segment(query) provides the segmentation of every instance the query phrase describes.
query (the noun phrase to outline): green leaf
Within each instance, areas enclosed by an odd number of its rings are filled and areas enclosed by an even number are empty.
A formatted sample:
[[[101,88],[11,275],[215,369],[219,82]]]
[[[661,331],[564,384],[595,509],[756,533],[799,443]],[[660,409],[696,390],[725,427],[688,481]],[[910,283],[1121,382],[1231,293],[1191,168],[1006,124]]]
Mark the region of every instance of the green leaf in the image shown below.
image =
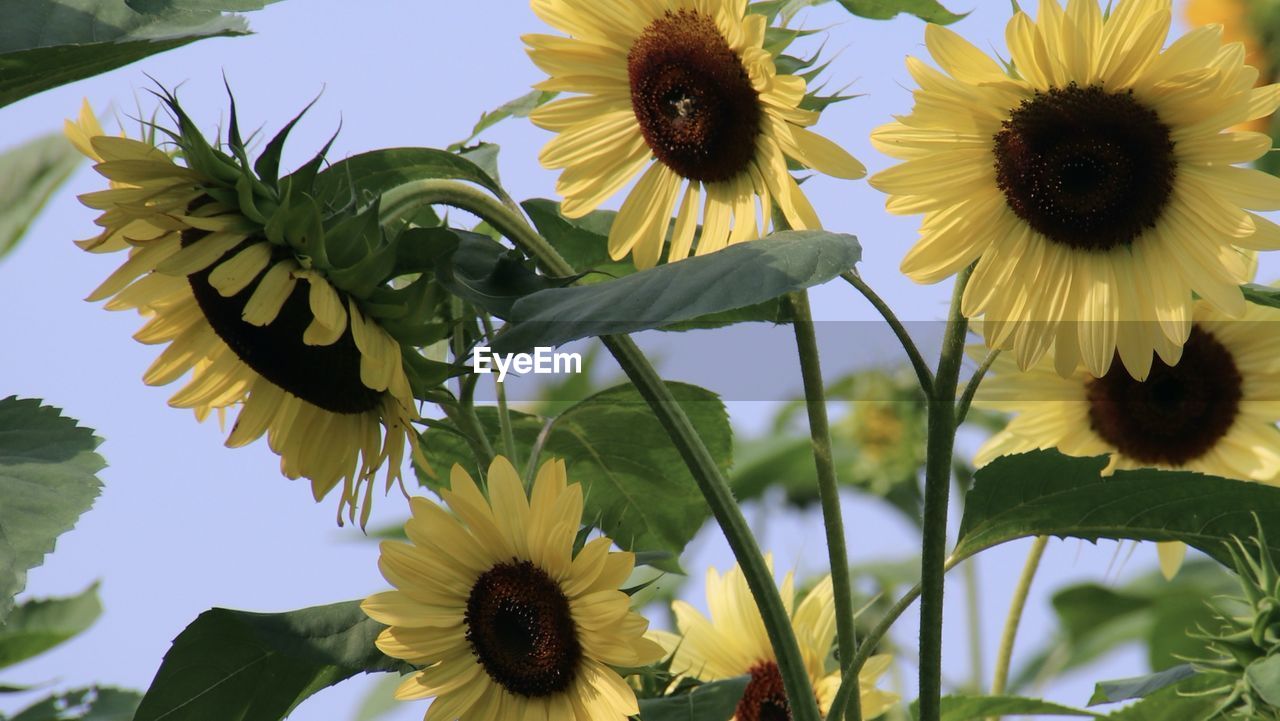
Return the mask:
[[[553,419],[538,461],[561,458],[566,462],[570,481],[582,483],[585,497],[584,523],[601,529],[627,551],[669,551],[671,557],[653,563],[660,569],[677,572],[679,554],[705,522],[709,510],[691,475],[663,429],[636,390],[630,384],[605,390],[573,405]],[[731,466],[732,432],[724,406],[715,394],[689,384],[667,383],[669,389],[689,417],[723,471]],[[438,489],[454,463],[459,463],[475,478],[481,472],[464,440],[446,431],[431,428],[423,436],[424,449],[432,464],[435,477],[420,473],[420,481]],[[512,413],[513,430],[521,457],[526,459],[546,422],[534,416]],[[498,437],[497,414],[493,408],[477,408],[481,423],[489,437]]]
[[[1101,477],[1106,458],[1071,458],[1054,451],[1041,451],[1000,458],[976,472],[972,490],[968,493],[955,554],[963,558],[993,546],[1022,537],[1047,535],[1095,540],[1102,538],[1159,541],[1182,541],[1229,565],[1231,561],[1224,544],[1232,537],[1247,538],[1256,533],[1255,513],[1267,534],[1274,553],[1280,553],[1280,488],[1262,484],[1221,478],[1197,473],[1149,470],[1118,471],[1112,477]]]
[[[72,638],[89,628],[103,612],[97,593],[96,583],[77,596],[65,598],[30,600],[15,608],[4,625],[0,625],[0,668],[9,666],[42,653]]]
[[[454,153],[432,148],[391,148],[358,154],[335,163],[316,175],[314,191],[316,198],[340,207],[353,199],[362,207],[366,198],[376,197],[396,187],[419,180],[432,179],[451,179],[472,182],[496,193],[502,192],[497,182],[477,164]]]
[[[80,155],[61,134],[51,134],[28,142],[0,154],[0,198],[5,198],[5,208],[0,214],[0,258],[12,250],[53,194],[79,165]]]
[[[514,117],[526,117],[536,108],[548,102],[557,96],[557,92],[533,90],[510,101],[489,112],[483,113],[468,137],[449,146],[447,150],[454,151],[460,150],[487,129],[506,119]]]
[[[1087,717],[1098,718],[1098,714],[1036,699],[1007,696],[975,696],[954,695],[941,698],[941,721],[983,721],[988,717],[995,717],[1012,714]],[[911,709],[912,719],[919,719],[918,701],[912,704]]]
[[[91,429],[79,427],[75,420],[61,415],[58,409],[41,405],[38,400],[10,397],[0,400],[0,623],[8,616],[14,596],[25,587],[27,570],[42,564],[44,555],[52,551],[57,537],[72,527],[81,514],[88,510],[100,491],[101,483],[94,474],[106,465],[94,450],[99,442]]]
[[[943,25],[953,23],[965,17],[968,13],[957,14],[947,10],[938,0],[839,0],[840,4],[852,14],[871,19],[891,19],[901,13],[909,13],[925,21]]]
[[[1195,669],[1189,664],[1181,664],[1165,670],[1143,676],[1096,683],[1094,693],[1088,702],[1089,706],[1146,697],[1196,675]]]
[[[493,343],[494,352],[519,352],[538,346],[557,346],[587,336],[632,333],[760,304],[790,292],[821,284],[852,268],[860,259],[860,248],[854,236],[817,231],[786,231],[710,254],[660,266],[613,281],[538,292],[517,301],[512,308],[512,321]]]
[[[436,268],[436,278],[448,291],[499,318],[507,318],[516,300],[541,290],[563,286],[572,279],[556,279],[540,275],[527,266],[521,254],[484,235],[445,228],[417,229],[419,234],[441,236],[452,235],[457,247],[452,253],[440,259]]]
[[[1280,656],[1274,655],[1252,662],[1245,670],[1245,676],[1251,688],[1265,701],[1273,707],[1280,707]]]
[[[136,691],[106,687],[92,687],[54,695],[42,700],[22,711],[7,721],[132,721],[141,697]]]
[[[641,721],[728,721],[733,715],[750,680],[747,675],[698,685],[688,693],[658,698],[641,699],[639,703]]]
[[[384,627],[362,613],[358,600],[276,614],[265,614],[216,608],[202,614],[175,639],[141,704],[134,721],[277,721],[286,717],[299,703],[318,691],[360,673],[408,671],[410,667],[379,652],[373,642]]]
[[[1193,695],[1206,689],[1205,676],[1195,676],[1175,685],[1161,690],[1131,705],[1104,717],[1109,721],[1210,721],[1210,719],[1222,719],[1217,708],[1221,698],[1216,695]]]
[[[1255,304],[1275,308],[1280,308],[1280,288],[1276,288],[1264,285],[1250,283],[1241,286],[1242,292],[1246,300]]]
[[[155,8],[156,12],[138,12],[123,0],[0,0],[0,14],[6,21],[0,24],[0,107],[45,90],[96,75],[202,38],[247,34],[247,25],[241,17],[221,14],[219,6],[239,6],[259,3],[200,2],[196,0],[135,0],[139,5]]]
[[[173,12],[199,12],[203,11],[230,12],[243,12],[263,9],[267,5],[280,0],[126,0],[126,4],[137,12],[151,14],[157,14]]]

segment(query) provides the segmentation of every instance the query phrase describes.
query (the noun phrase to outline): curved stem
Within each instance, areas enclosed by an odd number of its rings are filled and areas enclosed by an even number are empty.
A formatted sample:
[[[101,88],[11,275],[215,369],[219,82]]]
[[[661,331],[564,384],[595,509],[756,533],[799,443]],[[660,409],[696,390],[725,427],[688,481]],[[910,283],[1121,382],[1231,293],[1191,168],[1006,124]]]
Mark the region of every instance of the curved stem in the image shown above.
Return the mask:
[[[495,375],[495,387],[499,425],[505,453],[508,459],[513,465],[518,467],[520,463],[515,442],[513,429],[505,389],[505,383]],[[492,338],[494,334],[492,323],[488,313],[482,313],[480,317],[486,338]]]
[[[1001,639],[992,687],[992,695],[1002,695],[1006,689],[1016,637],[1030,589],[1049,539],[1045,536],[1039,536],[1035,540],[1029,553],[1017,587],[1012,598]]]
[[[1000,353],[1000,349],[991,349],[982,363],[970,378],[957,405],[956,414],[956,425],[963,423],[976,393],[982,381]]]
[[[494,456],[494,451],[487,438],[486,434],[475,413],[473,407],[469,403],[458,402],[452,410],[446,405],[441,406],[446,416],[457,428],[470,447],[475,458],[481,477],[477,481],[483,485],[487,483],[486,474]]]
[[[832,443],[816,334],[807,292],[801,291],[788,296],[794,315],[794,329],[807,407],[813,453],[832,578],[837,627],[838,655],[842,666],[846,667],[856,651],[855,613],[838,482],[832,454]],[[842,717],[841,707],[833,705],[829,713],[831,718],[858,721],[862,718],[857,674],[848,679],[852,686]]]
[[[628,336],[606,336],[601,339],[659,420],[692,474],[736,557],[759,609],[776,656],[794,721],[822,721],[819,709],[789,617],[771,573],[725,478],[686,414],[638,347]],[[535,259],[544,272],[562,276],[571,275],[575,270],[517,213],[483,192],[456,181],[430,180],[407,184],[386,194],[397,203],[444,204],[476,214]]]
[[[951,467],[956,431],[955,401],[967,322],[960,310],[963,293],[971,271],[967,268],[956,279],[932,397],[928,404],[928,429],[924,500],[920,624],[919,721],[940,721],[943,603]]]
[[[885,301],[854,271],[848,271],[839,276],[856,289],[877,309],[896,335],[908,356],[926,398],[932,397],[934,388],[934,379],[933,374],[914,341],[905,327]]]

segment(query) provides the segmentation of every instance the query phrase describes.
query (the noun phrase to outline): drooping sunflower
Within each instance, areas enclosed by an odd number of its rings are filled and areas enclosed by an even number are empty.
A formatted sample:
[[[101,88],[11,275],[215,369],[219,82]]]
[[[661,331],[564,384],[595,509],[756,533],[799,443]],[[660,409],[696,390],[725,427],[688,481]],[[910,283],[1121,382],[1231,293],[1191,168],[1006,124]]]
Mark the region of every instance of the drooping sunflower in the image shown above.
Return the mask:
[[[1259,32],[1255,29],[1256,11],[1249,0],[1188,0],[1184,9],[1185,16],[1191,25],[1220,24],[1223,28],[1223,38],[1225,42],[1241,42],[1245,49],[1245,63],[1260,70],[1259,81],[1265,83],[1274,80],[1273,64],[1268,57],[1268,52]],[[1270,126],[1270,117],[1259,117],[1238,125],[1238,129],[1267,132]]]
[[[505,457],[497,456],[488,470],[488,500],[461,466],[453,466],[449,490],[441,491],[449,510],[419,496],[411,499],[412,517],[404,528],[411,543],[383,542],[379,565],[385,578],[398,589],[370,596],[361,606],[370,617],[389,626],[376,641],[382,652],[424,668],[406,678],[395,693],[401,701],[435,697],[425,716],[427,721],[500,721],[535,718],[562,721],[620,721],[639,712],[634,691],[611,666],[634,667],[657,661],[663,649],[644,637],[649,622],[631,610],[629,597],[618,589],[634,569],[634,554],[612,551],[609,538],[597,537],[573,554],[583,508],[582,486],[568,483],[564,461],[555,460],[542,464],[528,498],[517,471]]]
[[[832,142],[808,130],[820,114],[800,107],[807,89],[804,78],[778,73],[773,56],[764,48],[766,17],[748,13],[748,0],[530,0],[537,16],[570,37],[536,34],[524,36],[532,60],[551,77],[535,88],[580,95],[551,102],[530,115],[534,124],[560,134],[546,145],[539,157],[545,168],[563,170],[557,184],[566,217],[582,217],[644,172],[623,203],[609,233],[609,254],[619,260],[631,254],[639,269],[657,264],[673,211],[679,206],[667,258],[669,263],[689,256],[701,207],[703,225],[696,255],[762,236],[769,228],[772,203],[776,203],[793,229],[819,229],[818,217],[787,169],[787,158],[834,177],[859,178],[865,174],[864,166]]]
[[[889,194],[887,209],[898,214],[925,213],[919,240],[902,262],[902,271],[918,282],[937,282],[976,262],[961,307],[967,317],[981,316],[988,346],[1013,347],[1020,368],[1030,367],[1053,345],[1060,373],[1071,374],[1080,359],[1095,376],[1106,375],[1116,354],[1135,377],[1146,377],[1155,350],[1166,363],[1174,363],[1190,332],[1193,292],[1234,317],[1245,311],[1239,284],[1247,280],[1245,249],[1268,250],[1280,247],[1280,227],[1250,211],[1280,209],[1280,179],[1235,164],[1254,160],[1270,150],[1271,139],[1260,133],[1223,130],[1273,112],[1280,102],[1280,86],[1253,87],[1259,71],[1245,64],[1242,45],[1222,43],[1220,26],[1197,28],[1164,49],[1171,19],[1170,0],[1120,0],[1105,19],[1096,0],[1072,0],[1065,10],[1052,0],[1041,1],[1037,21],[1018,11],[1006,28],[1014,75],[949,29],[928,25],[925,42],[942,72],[910,57],[907,66],[919,85],[914,112],[873,132],[873,141],[883,152],[906,161],[873,176],[871,184]]]
[[[710,619],[682,600],[672,604],[680,634],[654,630],[650,635],[672,655],[671,672],[707,682],[747,675],[751,677],[732,721],[762,721],[792,718],[780,671],[760,613],[740,568],[736,565],[722,577],[714,568],[709,568],[705,582]],[[793,610],[795,599],[793,576],[788,572],[780,588],[821,713],[826,716],[841,682],[839,669],[831,670],[836,623],[832,581],[829,576],[816,585]],[[880,715],[898,701],[897,695],[874,688],[877,680],[889,667],[892,659],[886,655],[871,656],[859,674],[862,717],[870,719]]]
[[[1250,304],[1241,319],[1232,319],[1202,300],[1194,305],[1191,331],[1178,362],[1170,366],[1157,358],[1146,381],[1137,381],[1117,362],[1103,377],[1094,377],[1081,365],[1070,377],[1060,377],[1048,359],[1021,373],[1011,358],[999,357],[974,398],[974,406],[1015,414],[1007,426],[981,446],[974,463],[982,467],[999,456],[1052,448],[1074,457],[1110,456],[1103,475],[1122,469],[1151,468],[1194,471],[1226,478],[1280,484],[1280,337],[1275,331],[1280,310]],[[1186,548],[1179,543],[1160,544],[1161,568],[1170,577],[1180,564]]]
[[[110,183],[110,189],[79,196],[84,205],[102,212],[96,222],[102,233],[76,244],[93,253],[127,252],[127,260],[87,297],[111,310],[134,309],[149,320],[134,337],[142,343],[168,345],[142,377],[148,385],[166,385],[187,376],[187,384],[169,400],[171,406],[193,409],[201,421],[214,411],[240,407],[226,445],[240,447],[265,435],[287,478],[308,478],[317,501],[342,484],[338,516],[353,519],[362,503],[361,524],[368,518],[374,477],[385,467],[387,488],[400,477],[406,447],[422,458],[409,423],[417,417],[413,395],[402,364],[400,344],[366,313],[353,295],[335,285],[312,259],[302,257],[262,222],[263,201],[241,200],[268,187],[231,158],[195,141],[189,127],[174,137],[189,165],[185,167],[150,142],[105,135],[86,101],[78,120],[65,123],[66,135]],[[171,108],[187,123],[171,97]]]

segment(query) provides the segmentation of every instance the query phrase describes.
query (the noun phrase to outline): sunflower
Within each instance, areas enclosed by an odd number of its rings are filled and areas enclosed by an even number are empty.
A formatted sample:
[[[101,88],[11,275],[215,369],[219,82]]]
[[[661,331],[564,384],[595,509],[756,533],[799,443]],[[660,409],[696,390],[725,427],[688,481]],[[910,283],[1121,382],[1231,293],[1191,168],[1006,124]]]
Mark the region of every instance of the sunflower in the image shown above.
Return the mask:
[[[530,115],[536,125],[560,134],[546,145],[539,158],[544,168],[564,170],[557,183],[564,215],[575,218],[588,214],[644,170],[623,204],[609,232],[609,254],[618,261],[630,254],[641,270],[657,265],[673,210],[679,205],[667,259],[672,262],[689,256],[701,206],[703,227],[695,254],[704,254],[766,234],[775,202],[793,229],[819,229],[818,217],[787,168],[788,159],[831,176],[861,178],[866,169],[840,147],[807,129],[818,120],[818,113],[800,108],[807,86],[802,77],[779,74],[772,55],[764,48],[767,19],[748,12],[748,0],[532,0],[532,9],[543,21],[571,37],[535,34],[523,36],[532,60],[551,77],[536,89],[580,94],[547,104]]]
[[[284,245],[268,241],[263,224],[249,218],[234,201],[237,187],[192,167],[185,167],[149,142],[105,135],[86,101],[78,121],[66,121],[66,135],[110,183],[110,189],[79,196],[84,205],[99,211],[100,234],[76,244],[92,253],[127,252],[127,259],[87,298],[114,310],[134,309],[149,319],[134,337],[144,344],[168,344],[142,378],[149,385],[166,385],[188,375],[188,383],[170,399],[170,406],[193,409],[199,419],[238,405],[240,410],[225,445],[241,447],[265,435],[287,478],[309,478],[317,501],[342,483],[339,517],[354,518],[363,493],[362,525],[368,516],[374,476],[385,465],[387,488],[399,479],[407,445],[420,457],[409,422],[417,417],[398,342],[363,312],[357,300]]]
[[[1047,359],[1025,372],[1019,372],[1012,360],[1000,356],[975,397],[974,406],[1016,414],[1006,427],[982,445],[974,460],[979,467],[1002,455],[1054,448],[1067,455],[1079,457],[1110,456],[1103,476],[1120,469],[1151,468],[1194,471],[1226,478],[1280,484],[1280,368],[1280,336],[1275,333],[1280,310],[1249,304],[1242,319],[1231,319],[1202,299],[1194,305],[1190,335],[1176,365],[1156,360],[1146,381],[1136,381],[1117,364],[1103,377],[1094,377],[1081,366],[1069,377],[1060,377]],[[1170,577],[1180,565],[1186,549],[1179,543],[1160,544],[1161,569]]]
[[[1254,17],[1249,0],[1188,0],[1184,12],[1188,22],[1193,25],[1220,24],[1223,28],[1223,39],[1227,42],[1241,42],[1245,49],[1245,63],[1259,69],[1261,82],[1270,82],[1274,77],[1265,45],[1254,28]],[[1266,132],[1270,129],[1270,117],[1260,117],[1238,125],[1238,129]]]
[[[565,464],[558,459],[542,464],[528,498],[517,471],[505,457],[497,456],[488,470],[488,501],[460,465],[453,466],[449,489],[441,493],[450,510],[417,496],[411,500],[412,516],[404,528],[411,543],[383,542],[379,565],[385,578],[398,589],[370,596],[361,606],[370,617],[389,626],[378,638],[376,646],[388,655],[425,668],[406,678],[394,695],[401,701],[435,697],[426,714],[427,721],[553,719],[560,721],[620,721],[639,712],[634,690],[610,666],[635,667],[659,660],[663,649],[644,637],[648,622],[631,610],[629,597],[618,589],[633,571],[634,554],[612,551],[610,538],[596,537],[574,554],[583,508],[582,486],[568,483]]]
[[[732,721],[759,721],[790,718],[790,709],[775,655],[759,612],[741,569],[736,565],[723,577],[713,568],[708,569],[705,585],[710,616],[709,620],[685,601],[676,601],[672,604],[680,634],[656,631],[649,634],[672,655],[671,672],[706,682],[749,675],[750,679]],[[795,596],[793,578],[789,572],[781,585],[781,596],[792,624],[822,715],[826,716],[841,682],[839,670],[829,671],[836,625],[832,580],[829,576],[816,585],[793,611]],[[864,718],[878,717],[898,701],[898,696],[875,688],[876,681],[889,667],[892,659],[886,655],[871,656],[859,673],[861,705]]]
[[[937,282],[976,262],[961,303],[967,317],[982,316],[988,346],[1013,347],[1020,368],[1029,368],[1053,345],[1058,371],[1067,376],[1081,359],[1094,376],[1106,375],[1116,354],[1137,379],[1148,375],[1154,351],[1172,365],[1190,332],[1193,292],[1235,318],[1245,311],[1239,284],[1246,280],[1248,260],[1242,249],[1268,250],[1280,247],[1280,226],[1249,211],[1280,209],[1280,179],[1233,165],[1258,159],[1272,147],[1266,134],[1223,130],[1272,113],[1280,102],[1280,86],[1254,87],[1259,71],[1246,65],[1241,44],[1222,44],[1220,26],[1199,27],[1164,49],[1171,20],[1170,0],[1121,0],[1105,19],[1096,0],[1072,0],[1065,11],[1054,1],[1043,0],[1036,21],[1017,11],[1006,29],[1015,75],[951,31],[930,24],[926,44],[943,73],[912,57],[906,63],[919,86],[913,113],[877,129],[871,138],[880,150],[905,162],[874,175],[870,184],[889,194],[887,209],[898,214],[925,213],[920,239],[901,263],[903,272],[918,282]]]

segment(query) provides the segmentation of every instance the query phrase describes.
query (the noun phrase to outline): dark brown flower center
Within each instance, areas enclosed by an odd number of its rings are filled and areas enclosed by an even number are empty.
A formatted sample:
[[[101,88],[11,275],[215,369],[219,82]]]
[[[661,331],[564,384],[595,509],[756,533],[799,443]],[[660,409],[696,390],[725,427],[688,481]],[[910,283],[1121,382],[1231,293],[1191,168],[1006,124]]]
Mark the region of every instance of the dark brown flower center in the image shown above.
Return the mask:
[[[1052,241],[1081,251],[1104,251],[1129,244],[1157,223],[1171,196],[1177,166],[1170,130],[1154,112],[1135,99],[1131,91],[1110,93],[1097,86],[1082,88],[1074,84],[1037,93],[1012,112],[994,138],[997,182],[1014,214]]]
[[[755,153],[756,141],[761,129],[761,112],[758,94],[738,54],[729,46],[712,18],[695,10],[669,11],[652,22],[636,40],[627,57],[632,104],[642,135],[658,160],[686,179],[708,182],[725,181],[746,170]]]
[[[1104,377],[1090,381],[1087,388],[1090,424],[1095,433],[1125,456],[1145,464],[1179,466],[1203,456],[1228,432],[1238,413],[1242,395],[1242,379],[1230,352],[1210,334],[1197,327],[1192,329],[1178,365],[1170,367],[1156,357],[1147,380],[1140,383],[1129,375],[1119,358],[1114,359],[1111,369]]]
[[[760,662],[750,670],[750,680],[735,710],[735,718],[739,721],[790,721],[792,717],[779,668],[774,661]]]
[[[475,655],[492,680],[511,693],[529,697],[543,697],[565,691],[574,680],[582,654],[568,600],[557,582],[530,561],[513,561],[509,563],[497,564],[481,575],[474,585],[468,598],[465,618],[467,638]]]
[[[225,298],[209,282],[209,276],[218,266],[246,247],[266,240],[254,237],[246,240],[207,268],[187,276],[196,300],[209,324],[226,345],[245,363],[261,376],[286,391],[316,406],[335,413],[354,414],[370,411],[381,403],[381,393],[364,386],[360,379],[360,354],[349,326],[337,342],[327,346],[314,346],[303,343],[304,332],[313,319],[310,308],[308,283],[298,283],[272,323],[257,327],[244,321],[242,315],[250,298],[266,273],[265,269],[239,293]],[[206,230],[189,229],[181,234],[181,243],[185,248],[210,234]]]

